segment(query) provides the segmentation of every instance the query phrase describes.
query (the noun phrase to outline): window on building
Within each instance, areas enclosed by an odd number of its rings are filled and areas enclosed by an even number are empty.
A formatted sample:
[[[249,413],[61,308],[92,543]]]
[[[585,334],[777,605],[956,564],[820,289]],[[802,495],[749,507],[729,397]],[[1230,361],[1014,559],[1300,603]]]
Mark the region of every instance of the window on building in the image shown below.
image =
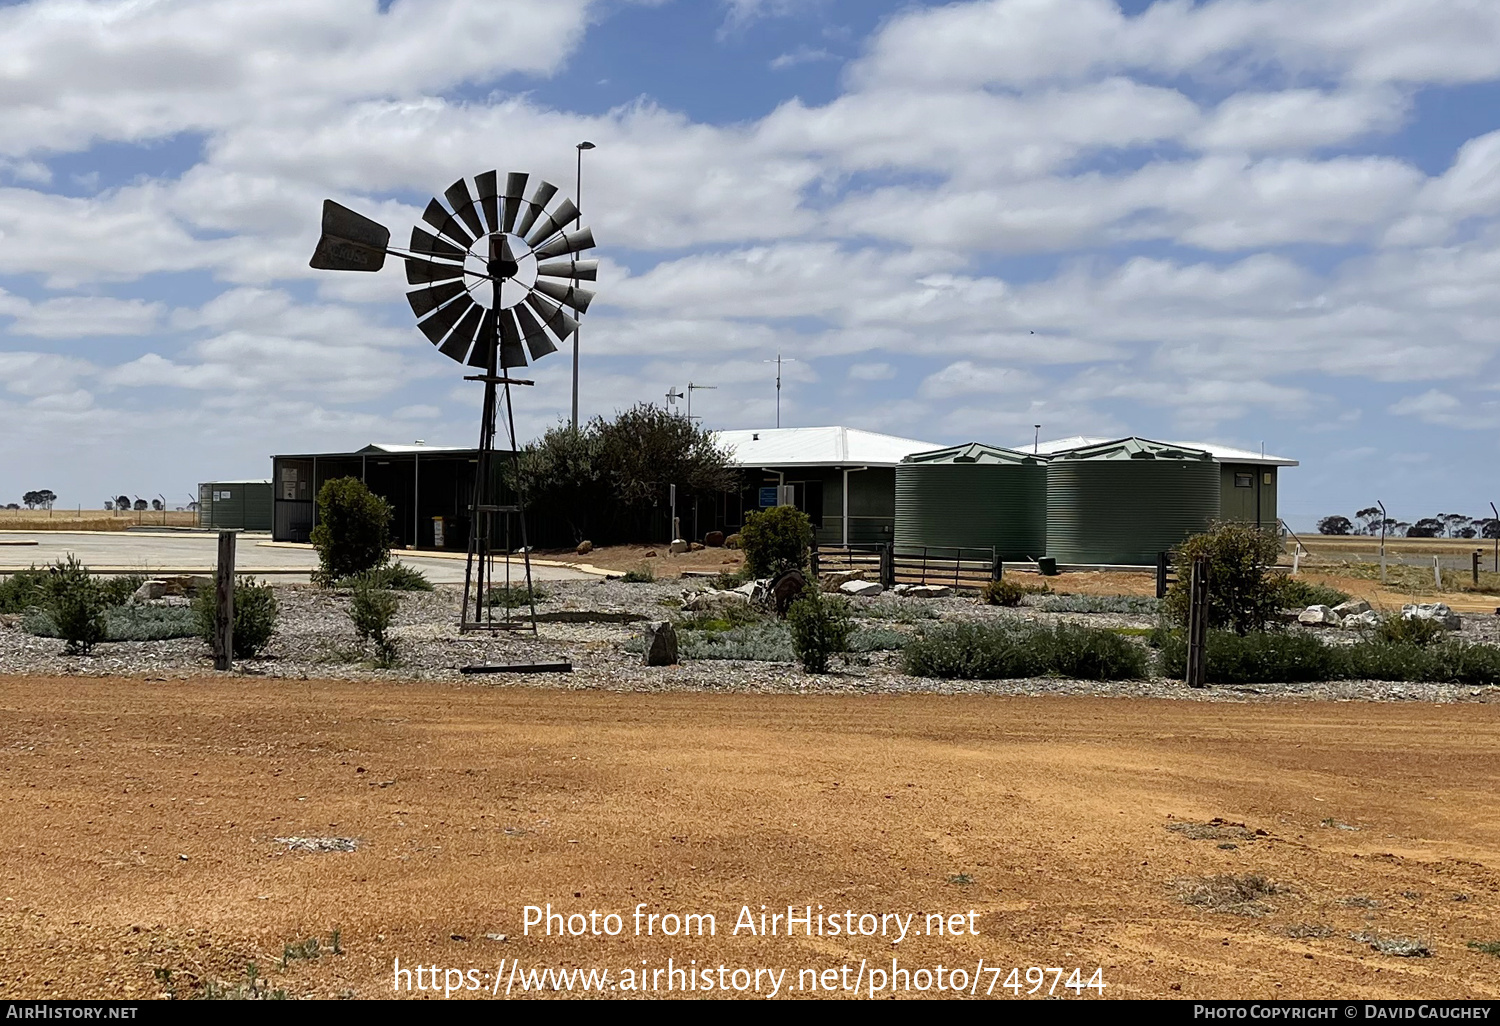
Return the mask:
[[[1254,486],[1254,475],[1249,473],[1236,473],[1234,483],[1236,488],[1249,488]]]

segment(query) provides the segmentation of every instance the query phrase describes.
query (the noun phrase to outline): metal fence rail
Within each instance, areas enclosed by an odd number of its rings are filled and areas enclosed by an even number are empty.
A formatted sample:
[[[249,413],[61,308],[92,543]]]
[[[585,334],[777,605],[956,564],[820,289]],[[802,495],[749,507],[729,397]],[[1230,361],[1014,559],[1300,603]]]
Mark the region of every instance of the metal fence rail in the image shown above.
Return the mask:
[[[976,589],[1000,577],[1001,565],[993,548],[968,548],[925,546],[898,548],[889,543],[883,545],[857,546],[813,547],[813,572],[855,570],[875,573],[886,588],[899,583],[914,584],[940,584],[958,588]]]

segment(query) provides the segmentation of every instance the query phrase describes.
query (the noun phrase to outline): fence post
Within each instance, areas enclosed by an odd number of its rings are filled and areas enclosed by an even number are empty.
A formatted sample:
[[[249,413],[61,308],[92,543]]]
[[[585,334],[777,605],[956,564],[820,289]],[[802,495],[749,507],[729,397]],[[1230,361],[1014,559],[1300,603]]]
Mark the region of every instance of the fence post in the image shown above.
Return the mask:
[[[885,589],[894,588],[896,581],[894,554],[894,542],[886,542],[881,550],[880,565],[880,582]]]
[[[214,665],[216,670],[228,670],[232,667],[234,602],[235,531],[221,530],[218,535],[218,547],[216,577],[216,599]]]
[[[1208,591],[1208,559],[1205,555],[1194,556],[1191,571],[1187,648],[1186,683],[1189,687],[1200,688],[1206,685],[1206,650]]]
[[[818,579],[820,571],[819,566],[819,549],[817,539],[813,538],[810,544],[810,551],[809,556],[811,573],[814,583]]]
[[[1003,559],[998,553],[993,556],[991,570],[991,581],[999,582],[1003,576]]]
[[[1167,593],[1168,553],[1160,550],[1157,554],[1156,565],[1156,573],[1155,596],[1158,600],[1165,598]]]
[[[1441,591],[1442,587],[1442,580],[1440,559],[1436,554],[1433,558],[1433,565],[1435,585],[1436,590]]]
[[[1477,586],[1479,582],[1479,571],[1481,555],[1481,551],[1476,549],[1472,555],[1472,580],[1474,585]]]

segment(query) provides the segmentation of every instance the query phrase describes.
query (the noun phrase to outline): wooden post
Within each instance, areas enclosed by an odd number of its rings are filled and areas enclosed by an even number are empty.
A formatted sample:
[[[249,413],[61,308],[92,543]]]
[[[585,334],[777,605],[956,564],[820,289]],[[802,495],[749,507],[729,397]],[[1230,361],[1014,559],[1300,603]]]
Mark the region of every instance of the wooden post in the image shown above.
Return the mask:
[[[1157,552],[1155,596],[1158,600],[1165,598],[1167,593],[1168,555],[1165,551]]]
[[[1190,687],[1200,688],[1206,685],[1206,648],[1208,601],[1208,557],[1199,555],[1194,557],[1191,570],[1187,649],[1186,683]]]
[[[997,553],[993,555],[991,569],[990,580],[996,582],[1002,580],[1003,574],[1003,558]]]
[[[230,530],[221,530],[218,535],[218,549],[216,579],[216,605],[214,657],[215,670],[227,670],[232,669],[234,604],[235,532]]]
[[[881,551],[880,564],[880,582],[885,589],[894,588],[896,579],[893,542],[886,542]]]
[[[814,582],[816,582],[819,576],[820,570],[819,549],[817,539],[813,538],[810,544],[809,558],[811,574]]]
[[[1481,556],[1481,551],[1477,549],[1472,553],[1472,582],[1476,587],[1479,582],[1479,572]]]

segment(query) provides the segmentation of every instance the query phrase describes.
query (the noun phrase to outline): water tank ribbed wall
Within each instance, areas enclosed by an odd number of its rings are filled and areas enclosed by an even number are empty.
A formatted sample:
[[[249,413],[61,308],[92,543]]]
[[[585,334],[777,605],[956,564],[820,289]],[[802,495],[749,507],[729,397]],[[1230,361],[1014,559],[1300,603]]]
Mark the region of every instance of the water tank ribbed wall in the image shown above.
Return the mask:
[[[1047,480],[1045,459],[976,444],[910,456],[896,467],[895,519],[894,540],[898,549],[995,549],[997,557],[1006,560],[1026,560],[1042,555],[1046,544]],[[961,558],[976,559],[976,554],[966,552]]]
[[[1048,465],[1047,554],[1066,564],[1153,565],[1159,552],[1170,550],[1191,535],[1205,531],[1219,516],[1221,492],[1219,466],[1208,453],[1131,438],[1054,455]]]

